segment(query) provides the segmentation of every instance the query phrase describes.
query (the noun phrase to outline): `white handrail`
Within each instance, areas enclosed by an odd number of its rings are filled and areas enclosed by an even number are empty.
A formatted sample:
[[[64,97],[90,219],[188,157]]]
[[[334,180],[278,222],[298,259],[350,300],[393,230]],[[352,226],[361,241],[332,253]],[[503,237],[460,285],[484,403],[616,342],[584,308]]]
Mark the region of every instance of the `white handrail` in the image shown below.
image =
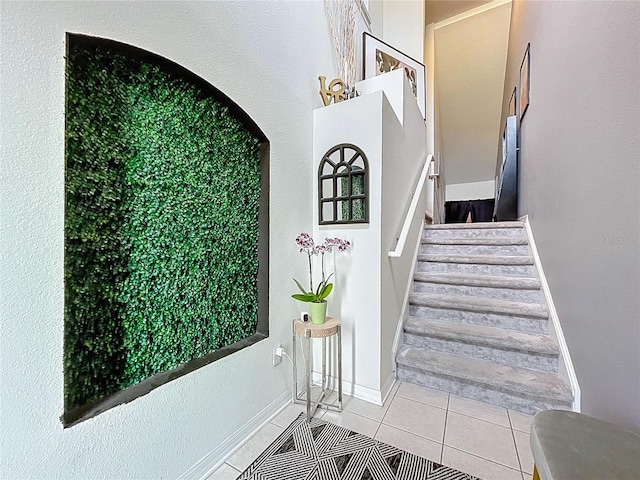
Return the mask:
[[[419,200],[422,196],[423,190],[425,187],[431,161],[433,160],[433,154],[429,154],[423,166],[416,189],[414,193],[404,221],[402,229],[396,245],[396,248],[388,253],[388,257],[395,258],[401,257],[405,246],[411,225],[417,209]]]

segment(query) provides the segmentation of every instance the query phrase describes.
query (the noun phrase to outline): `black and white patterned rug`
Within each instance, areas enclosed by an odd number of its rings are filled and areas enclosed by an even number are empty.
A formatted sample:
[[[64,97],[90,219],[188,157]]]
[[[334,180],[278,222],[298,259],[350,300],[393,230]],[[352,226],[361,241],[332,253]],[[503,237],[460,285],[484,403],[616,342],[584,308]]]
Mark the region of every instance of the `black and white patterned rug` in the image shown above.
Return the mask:
[[[372,439],[366,436],[319,419],[314,419],[307,424],[305,414],[301,414],[236,480],[347,480],[478,480],[472,476]]]

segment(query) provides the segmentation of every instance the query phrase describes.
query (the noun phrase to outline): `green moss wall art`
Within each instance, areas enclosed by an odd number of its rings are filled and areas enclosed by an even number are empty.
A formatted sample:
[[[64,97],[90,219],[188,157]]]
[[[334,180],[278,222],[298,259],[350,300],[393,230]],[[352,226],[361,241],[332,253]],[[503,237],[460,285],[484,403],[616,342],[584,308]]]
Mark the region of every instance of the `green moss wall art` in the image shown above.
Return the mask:
[[[157,386],[266,337],[268,330],[268,142],[258,127],[233,102],[203,80],[162,57],[109,40],[70,34],[67,38],[65,217],[64,406],[63,422],[66,427],[145,394]]]

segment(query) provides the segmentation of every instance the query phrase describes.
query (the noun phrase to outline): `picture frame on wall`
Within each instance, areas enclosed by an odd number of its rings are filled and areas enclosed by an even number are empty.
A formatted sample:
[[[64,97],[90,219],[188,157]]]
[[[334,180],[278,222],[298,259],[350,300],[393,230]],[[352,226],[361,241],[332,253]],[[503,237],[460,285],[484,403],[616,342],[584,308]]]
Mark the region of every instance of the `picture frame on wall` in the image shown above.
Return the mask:
[[[525,52],[520,68],[520,121],[522,121],[530,102],[530,43],[528,43]]]
[[[425,80],[426,76],[424,64],[407,55],[381,40],[364,31],[363,36],[363,78],[365,79],[374,77],[378,75],[403,68],[408,79],[422,115],[426,120],[426,85]]]
[[[517,91],[517,87],[514,87],[509,103],[508,107],[507,116],[511,116],[516,115],[516,105]]]

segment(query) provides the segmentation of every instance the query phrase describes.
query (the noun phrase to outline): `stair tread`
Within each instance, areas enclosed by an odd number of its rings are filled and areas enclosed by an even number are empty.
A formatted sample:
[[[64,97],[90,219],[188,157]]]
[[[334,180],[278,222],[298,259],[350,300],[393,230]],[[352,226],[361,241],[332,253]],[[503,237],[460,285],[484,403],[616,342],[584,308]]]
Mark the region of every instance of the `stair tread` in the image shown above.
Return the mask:
[[[452,238],[428,237],[423,237],[421,241],[422,244],[435,245],[468,245],[473,246],[477,245],[500,246],[528,245],[528,241],[526,237],[522,236],[520,237],[456,237]]]
[[[541,287],[541,283],[538,279],[530,277],[513,277],[486,275],[476,275],[449,273],[416,272],[413,279],[418,282],[470,286],[526,290],[539,290]]]
[[[466,229],[470,230],[479,229],[494,229],[517,228],[524,228],[524,222],[514,221],[510,221],[506,222],[488,222],[466,223],[444,224],[429,225],[425,226],[425,230],[462,230]]]
[[[556,375],[549,373],[495,363],[490,361],[471,358],[441,352],[429,351],[413,347],[404,346],[399,350],[396,360],[398,364],[425,372],[443,376],[453,377],[473,383],[506,392],[571,404],[573,397],[569,385],[562,379]]]
[[[410,305],[455,310],[513,315],[538,318],[548,318],[549,312],[548,308],[542,304],[498,299],[493,299],[480,297],[457,295],[447,295],[412,292],[409,296],[409,301]]]
[[[451,263],[468,264],[499,265],[534,265],[533,257],[525,255],[469,255],[447,254],[418,254],[418,261],[425,262]]]
[[[420,317],[409,317],[404,324],[404,331],[409,334],[424,336],[485,346],[547,355],[556,355],[560,353],[558,344],[550,336],[533,334],[523,332],[488,326],[427,319]]]

